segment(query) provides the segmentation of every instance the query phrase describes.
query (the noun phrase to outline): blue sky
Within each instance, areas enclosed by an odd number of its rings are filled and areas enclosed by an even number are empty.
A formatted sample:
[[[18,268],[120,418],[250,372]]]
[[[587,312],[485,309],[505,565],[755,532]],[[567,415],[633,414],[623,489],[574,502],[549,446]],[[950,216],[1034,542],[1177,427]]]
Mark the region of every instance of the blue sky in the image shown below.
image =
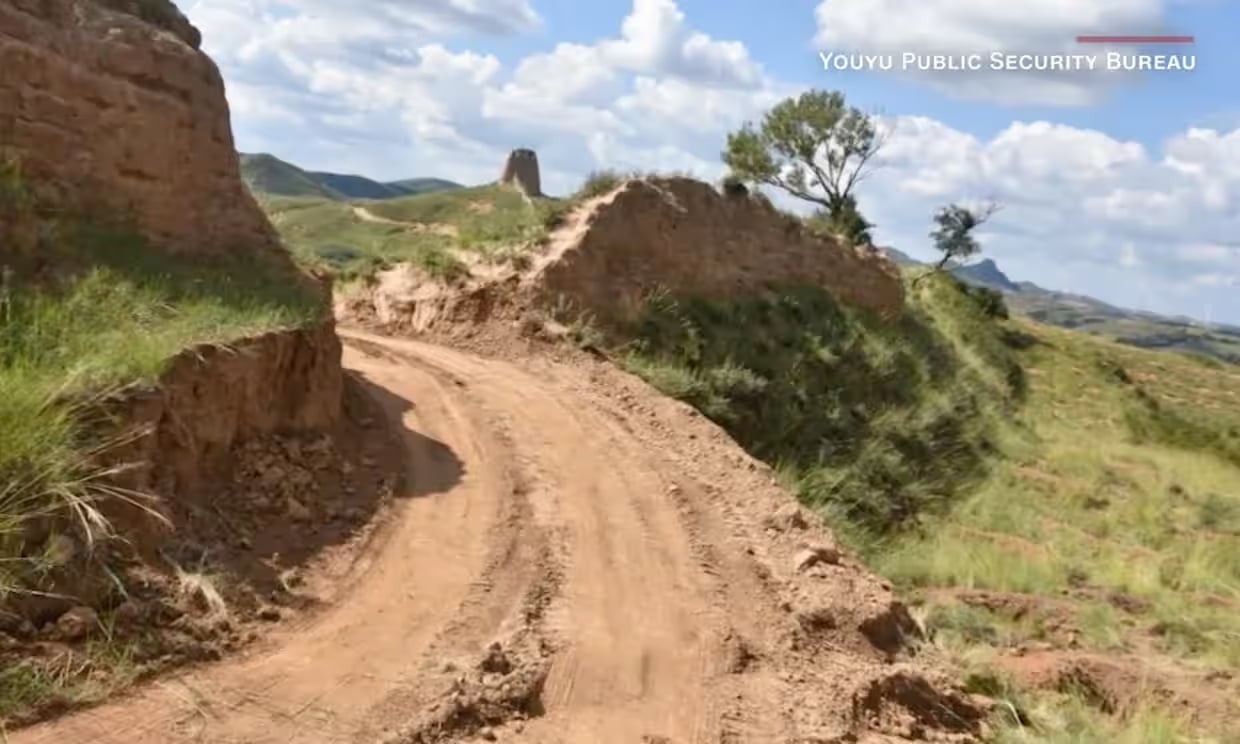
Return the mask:
[[[724,173],[717,155],[727,133],[780,99],[812,87],[837,88],[863,110],[878,112],[890,139],[879,169],[858,193],[862,210],[876,223],[877,241],[925,258],[930,213],[946,202],[996,196],[1006,206],[983,236],[987,253],[1016,278],[1144,309],[1240,323],[1240,99],[1234,82],[1240,59],[1240,2],[1225,0],[782,0],[778,2],[678,0],[371,0],[364,15],[349,0],[190,0],[185,6],[227,79],[239,149],[272,152],[306,167],[363,173],[378,178],[440,176],[473,183],[492,179],[506,149],[522,145],[538,149],[549,188],[568,191],[596,168],[684,170],[713,180]],[[1196,55],[1194,72],[1148,72],[1139,76],[1001,73],[920,75],[823,71],[817,52],[1079,52],[1072,39],[1079,34],[1194,34],[1195,45],[1151,50]]]

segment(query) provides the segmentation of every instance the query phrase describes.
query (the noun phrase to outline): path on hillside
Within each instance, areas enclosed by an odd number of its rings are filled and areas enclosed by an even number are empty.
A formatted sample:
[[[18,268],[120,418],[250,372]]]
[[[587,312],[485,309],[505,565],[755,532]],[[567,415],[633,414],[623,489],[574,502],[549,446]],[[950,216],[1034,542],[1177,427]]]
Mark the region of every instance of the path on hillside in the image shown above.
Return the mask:
[[[360,205],[352,205],[352,212],[357,218],[365,222],[401,226],[412,226],[417,223],[408,223],[380,216]]]
[[[902,689],[922,678],[902,665],[892,666],[854,630],[858,624],[881,622],[884,615],[849,614],[859,607],[888,607],[876,580],[845,564],[800,587],[791,557],[808,536],[779,533],[760,519],[788,504],[770,476],[711,424],[622,373],[546,361],[535,367],[485,359],[435,346],[346,332],[345,366],[365,378],[408,444],[414,496],[400,502],[333,606],[281,629],[252,654],[156,681],[123,700],[10,735],[16,744],[314,743],[474,740],[484,719],[501,741],[625,744],[645,742],[783,742],[806,736],[860,736],[859,741],[886,741],[910,720],[922,732],[956,727],[950,702],[930,694],[904,701]],[[788,603],[815,598],[833,608],[831,624],[808,623]]]
[[[448,236],[455,236],[458,231],[456,226],[448,223],[435,223],[402,221],[380,216],[362,205],[352,205],[351,210],[353,215],[358,219],[364,222],[401,227],[412,231],[431,233]]]

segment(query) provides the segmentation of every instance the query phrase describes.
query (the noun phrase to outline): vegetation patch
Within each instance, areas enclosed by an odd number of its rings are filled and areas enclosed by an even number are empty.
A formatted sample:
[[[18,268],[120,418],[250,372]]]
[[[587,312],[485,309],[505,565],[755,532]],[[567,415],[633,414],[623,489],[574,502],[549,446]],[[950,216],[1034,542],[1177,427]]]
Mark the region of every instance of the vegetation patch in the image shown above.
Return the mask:
[[[1201,685],[1202,673],[1235,680],[1240,658],[1240,470],[1235,449],[1240,423],[1240,372],[1184,355],[1139,350],[1074,332],[1009,318],[1000,301],[946,276],[915,272],[906,316],[888,324],[841,306],[814,288],[783,289],[728,302],[653,296],[622,353],[628,367],[665,392],[692,404],[724,427],[751,452],[772,464],[806,504],[826,511],[835,530],[904,591],[927,598],[924,613],[939,645],[967,671],[978,658],[1042,648],[1121,654],[1168,673],[1210,700],[1209,713],[1189,721],[1172,713],[1155,691],[1134,690],[1134,702],[1121,710],[1100,709],[1084,690],[1023,690],[981,668],[979,679],[991,679],[999,726],[997,742],[1185,742],[1220,733],[1240,714],[1233,684]],[[1018,612],[960,603],[961,592],[991,592],[1039,609]]]
[[[466,275],[468,260],[500,260],[506,248],[543,242],[575,202],[569,200],[543,199],[527,200],[520,192],[497,185],[435,192],[400,198],[352,203],[313,197],[262,197],[259,201],[300,263],[329,270],[344,280],[363,278],[399,263],[410,263],[441,279],[454,280]]]
[[[839,306],[827,291],[814,288],[789,289],[727,302],[653,296],[641,321],[632,330],[626,357],[628,367],[668,394],[691,403],[726,428],[755,455],[778,465],[806,503],[830,510],[871,541],[914,528],[929,515],[945,511],[985,474],[996,414],[1019,399],[1024,383],[1020,368],[978,307],[950,280],[938,277],[917,294],[918,302],[894,323]]]
[[[119,495],[105,484],[108,473],[94,464],[98,451],[108,443],[97,439],[90,415],[94,396],[123,385],[156,378],[172,355],[197,344],[225,343],[236,338],[302,325],[321,316],[323,298],[274,259],[268,267],[260,259],[196,263],[163,255],[129,232],[61,224],[40,255],[4,268],[0,294],[0,601],[39,561],[23,544],[27,526],[39,520],[65,520],[89,542],[107,527],[96,505],[100,499]],[[30,262],[58,266],[55,276],[39,276]]]

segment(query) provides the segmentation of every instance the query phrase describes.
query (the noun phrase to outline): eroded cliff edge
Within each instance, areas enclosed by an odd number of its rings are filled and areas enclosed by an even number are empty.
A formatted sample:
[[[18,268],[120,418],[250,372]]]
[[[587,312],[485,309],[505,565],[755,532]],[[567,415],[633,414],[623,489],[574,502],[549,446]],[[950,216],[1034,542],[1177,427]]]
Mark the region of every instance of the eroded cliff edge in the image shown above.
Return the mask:
[[[6,156],[18,160],[38,202],[46,209],[130,221],[163,249],[208,255],[275,250],[278,243],[272,229],[241,182],[222,77],[213,61],[199,49],[200,34],[171,3],[164,0],[4,0],[0,5],[0,143]]]

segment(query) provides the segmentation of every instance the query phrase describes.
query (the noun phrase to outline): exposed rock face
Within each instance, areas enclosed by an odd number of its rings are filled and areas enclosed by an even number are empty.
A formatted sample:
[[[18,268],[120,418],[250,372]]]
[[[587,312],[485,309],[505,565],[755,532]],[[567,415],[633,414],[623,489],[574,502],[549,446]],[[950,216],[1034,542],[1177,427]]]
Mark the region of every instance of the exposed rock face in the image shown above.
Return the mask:
[[[501,175],[500,182],[505,185],[514,185],[522,191],[528,197],[542,196],[539,166],[536,153],[529,149],[516,149],[511,152],[506,161]]]
[[[198,49],[200,34],[168,0],[0,0],[0,148],[17,158],[40,203],[93,217],[129,220],[154,243],[170,250],[203,254],[274,249],[278,239],[240,180],[222,79],[214,63]]]
[[[896,267],[874,248],[853,248],[811,235],[798,221],[775,210],[765,200],[721,195],[707,184],[692,179],[670,178],[632,181],[593,208],[578,232],[545,267],[541,282],[546,297],[568,296],[602,320],[628,321],[640,314],[648,292],[661,287],[675,294],[730,298],[781,285],[821,286],[830,290],[841,302],[892,316],[903,308],[904,292]]]

